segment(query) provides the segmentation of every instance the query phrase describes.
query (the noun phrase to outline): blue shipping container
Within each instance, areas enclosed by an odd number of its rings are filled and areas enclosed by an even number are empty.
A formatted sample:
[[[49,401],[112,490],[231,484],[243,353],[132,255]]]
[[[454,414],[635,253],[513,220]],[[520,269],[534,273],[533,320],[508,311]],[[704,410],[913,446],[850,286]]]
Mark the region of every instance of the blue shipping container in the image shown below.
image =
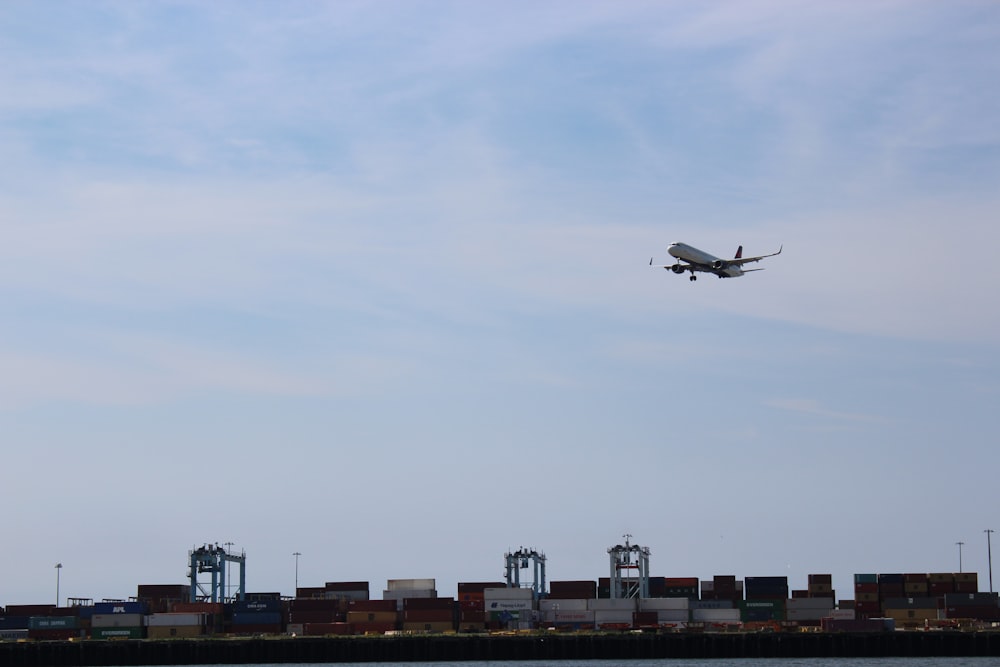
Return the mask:
[[[141,602],[100,602],[94,604],[92,614],[104,615],[111,614],[147,614],[146,604]]]
[[[282,616],[280,613],[268,612],[262,613],[233,613],[232,625],[279,625],[282,621]]]
[[[8,616],[4,617],[0,617],[0,630],[10,630],[29,629],[30,623],[30,617],[26,616]]]
[[[280,599],[271,599],[269,600],[250,600],[240,601],[232,603],[232,610],[234,614],[257,613],[280,613],[282,610],[282,603]]]

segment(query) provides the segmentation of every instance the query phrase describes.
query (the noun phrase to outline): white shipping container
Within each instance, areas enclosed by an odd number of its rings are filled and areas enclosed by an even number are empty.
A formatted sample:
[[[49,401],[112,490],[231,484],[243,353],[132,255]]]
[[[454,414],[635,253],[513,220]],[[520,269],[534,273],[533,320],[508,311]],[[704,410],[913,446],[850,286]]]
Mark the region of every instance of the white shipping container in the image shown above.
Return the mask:
[[[437,598],[437,591],[433,589],[404,589],[400,590],[384,590],[382,600],[393,600],[402,601],[403,599],[422,598]]]
[[[829,617],[838,620],[856,620],[856,611],[853,609],[832,609],[829,614]]]
[[[594,613],[594,622],[597,627],[603,624],[626,624],[631,625],[633,622],[633,611],[609,610],[596,610]]]
[[[532,588],[505,588],[485,588],[483,594],[485,599],[508,599],[512,600],[525,599],[533,599],[534,596]]]
[[[596,612],[592,611],[583,610],[581,611],[563,611],[553,612],[553,616],[552,620],[557,623],[585,623],[594,624]]]
[[[432,578],[430,579],[391,579],[387,581],[387,589],[391,591],[402,590],[421,590],[436,589],[436,580]]]
[[[634,598],[618,599],[600,598],[588,600],[588,609],[599,611],[626,611],[631,612],[637,610],[637,600]]]
[[[686,609],[666,609],[656,611],[658,623],[667,623],[688,622],[691,613]]]
[[[532,610],[534,606],[533,600],[503,599],[492,600],[487,597],[484,601],[484,608],[487,613],[491,612],[514,611]]]
[[[556,611],[584,611],[588,609],[588,600],[584,599],[558,599],[554,600],[550,599],[544,599],[539,601],[539,609],[543,611],[555,610]]]
[[[304,634],[304,624],[296,623],[289,623],[286,628],[287,634],[292,635],[300,636]]]
[[[739,609],[697,609],[692,611],[691,616],[691,621],[718,623],[739,623],[741,618]]]
[[[144,624],[145,616],[142,614],[93,614],[91,622],[91,627],[98,628],[129,628],[142,627]]]
[[[638,607],[640,611],[678,610],[685,610],[689,609],[689,598],[646,598],[639,600]]]
[[[205,615],[201,613],[155,613],[146,617],[148,627],[166,627],[205,626]]]

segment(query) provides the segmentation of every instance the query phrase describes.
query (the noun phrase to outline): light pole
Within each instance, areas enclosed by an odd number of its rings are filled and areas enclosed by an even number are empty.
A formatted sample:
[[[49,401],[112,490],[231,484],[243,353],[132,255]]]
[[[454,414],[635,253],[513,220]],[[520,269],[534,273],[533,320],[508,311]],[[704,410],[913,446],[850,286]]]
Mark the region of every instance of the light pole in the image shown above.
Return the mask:
[[[55,568],[57,571],[57,579],[56,602],[56,607],[60,606],[59,605],[60,597],[60,576],[62,567],[63,567],[61,563],[56,563]]]
[[[991,550],[991,533],[994,532],[992,529],[987,529],[983,531],[987,534],[988,552],[988,559],[989,579],[990,593],[994,592],[993,591],[992,573]]]
[[[226,572],[226,592],[225,590],[227,600],[231,598],[231,583],[230,579],[231,571],[231,564],[227,557],[225,562]],[[225,542],[224,544],[227,548],[227,555],[231,552],[232,542]]]
[[[962,573],[962,547],[965,543],[961,541],[955,542],[958,547],[959,555],[959,573]]]
[[[302,554],[299,552],[295,552],[292,554],[295,558],[295,591],[296,597],[298,594],[298,578],[299,562],[299,558]]]

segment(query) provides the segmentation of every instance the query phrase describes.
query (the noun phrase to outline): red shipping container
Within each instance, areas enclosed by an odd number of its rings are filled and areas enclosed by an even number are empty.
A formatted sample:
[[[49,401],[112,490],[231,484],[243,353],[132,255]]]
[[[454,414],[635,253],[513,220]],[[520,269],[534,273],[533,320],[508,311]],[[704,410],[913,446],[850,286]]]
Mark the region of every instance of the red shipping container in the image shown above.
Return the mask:
[[[304,634],[310,636],[333,635],[348,635],[353,634],[354,629],[352,624],[341,622],[336,622],[332,623],[309,623],[304,625],[303,630]]]
[[[409,610],[453,610],[455,601],[451,598],[403,598],[403,607],[404,611]]]
[[[342,613],[338,611],[318,610],[301,611],[296,610],[289,612],[288,622],[294,624],[307,624],[312,623],[321,624],[332,623],[342,619],[336,618]]]
[[[345,592],[368,591],[371,589],[368,581],[362,582],[357,581],[355,582],[326,582],[324,589],[327,591],[340,591]]]
[[[397,611],[397,600],[356,600],[350,602],[348,610],[352,612],[378,612]]]
[[[452,610],[416,609],[418,610],[408,610],[403,612],[403,621],[409,623],[427,623],[450,622],[454,619],[454,614]]]
[[[340,610],[340,601],[335,599],[322,599],[296,598],[288,602],[288,608],[290,612],[320,611],[335,612]]]

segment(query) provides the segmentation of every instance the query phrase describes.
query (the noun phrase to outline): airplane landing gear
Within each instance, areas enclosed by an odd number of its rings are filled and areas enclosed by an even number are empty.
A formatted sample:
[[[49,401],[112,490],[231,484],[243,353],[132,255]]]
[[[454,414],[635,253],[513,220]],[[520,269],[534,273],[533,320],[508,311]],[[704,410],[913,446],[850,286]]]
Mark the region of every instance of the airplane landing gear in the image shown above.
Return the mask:
[[[694,281],[697,280],[697,276],[692,274],[689,279],[690,281]]]

